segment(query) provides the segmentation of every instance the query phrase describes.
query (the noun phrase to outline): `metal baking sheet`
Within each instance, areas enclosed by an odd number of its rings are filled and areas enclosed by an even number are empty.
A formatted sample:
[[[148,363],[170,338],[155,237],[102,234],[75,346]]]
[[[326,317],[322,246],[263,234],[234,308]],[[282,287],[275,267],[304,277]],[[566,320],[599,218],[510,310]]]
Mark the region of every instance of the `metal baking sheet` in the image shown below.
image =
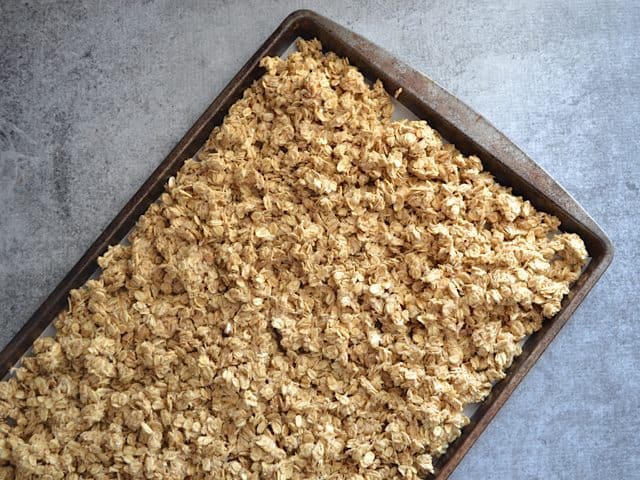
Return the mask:
[[[610,264],[614,253],[611,242],[600,228],[572,197],[539,166],[481,116],[430,79],[406,65],[381,48],[343,27],[311,11],[301,9],[289,15],[248,61],[163,161],[0,354],[0,377],[5,377],[30,349],[34,340],[40,336],[54,334],[52,323],[59,312],[65,308],[69,291],[82,285],[99,271],[97,259],[110,246],[123,241],[137,220],[159,196],[169,178],[177,172],[186,159],[193,157],[206,140],[213,127],[220,124],[229,108],[252,82],[264,73],[258,62],[266,55],[281,55],[289,53],[296,38],[318,38],[326,49],[348,58],[370,80],[381,78],[388,92],[403,90],[397,100],[394,118],[424,119],[462,152],[479,156],[485,166],[501,184],[511,187],[536,207],[560,218],[563,230],[579,234],[585,241],[591,260],[563,302],[561,311],[525,342],[522,354],[514,361],[505,379],[497,383],[486,400],[466,411],[472,414],[470,424],[465,427],[462,434],[435,463],[437,480],[447,478],[510,395]]]

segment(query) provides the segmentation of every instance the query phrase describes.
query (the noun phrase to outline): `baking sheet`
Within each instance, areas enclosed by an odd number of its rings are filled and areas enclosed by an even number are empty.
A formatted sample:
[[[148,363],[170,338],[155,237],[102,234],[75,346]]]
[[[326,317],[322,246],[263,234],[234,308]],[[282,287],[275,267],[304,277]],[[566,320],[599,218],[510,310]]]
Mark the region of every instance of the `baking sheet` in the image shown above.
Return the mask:
[[[487,169],[503,184],[511,187],[538,208],[560,218],[566,231],[578,233],[585,241],[592,260],[567,296],[559,313],[544,323],[542,328],[526,342],[522,355],[515,360],[506,376],[480,405],[462,434],[435,463],[437,480],[445,480],[456,467],[517,386],[612,262],[613,247],[604,232],[570,195],[530,158],[481,116],[434,82],[364,38],[328,19],[308,10],[298,10],[287,17],[238,72],[90,247],[0,354],[0,364],[6,373],[15,361],[31,350],[32,342],[65,306],[69,290],[85,283],[88,278],[98,275],[96,260],[109,246],[119,242],[139,217],[160,194],[163,186],[188,158],[195,155],[213,127],[221,122],[228,109],[259,72],[258,61],[263,56],[281,54],[291,48],[292,39],[299,35],[305,38],[319,38],[326,48],[346,57],[363,72],[383,80],[388,91],[394,92],[400,86],[403,90],[394,118],[415,118],[412,112],[416,112],[464,153],[479,155]],[[50,327],[46,332],[54,333]]]

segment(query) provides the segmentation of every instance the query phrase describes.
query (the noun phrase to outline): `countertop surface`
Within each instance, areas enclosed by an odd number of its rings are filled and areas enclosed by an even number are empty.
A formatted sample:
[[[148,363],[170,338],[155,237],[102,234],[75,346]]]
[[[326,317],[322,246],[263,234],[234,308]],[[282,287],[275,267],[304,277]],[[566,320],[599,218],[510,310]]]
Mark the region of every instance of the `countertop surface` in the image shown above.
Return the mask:
[[[365,36],[434,79],[486,117],[556,178],[610,235],[616,249],[614,263],[455,471],[453,479],[640,478],[640,335],[637,318],[640,275],[640,3],[603,1],[434,2],[388,1],[345,6],[343,1],[305,2],[267,1],[174,2],[164,1],[125,2],[23,1],[6,0],[0,3],[0,305],[0,347],[5,345],[239,68],[288,13],[299,8],[312,8]]]

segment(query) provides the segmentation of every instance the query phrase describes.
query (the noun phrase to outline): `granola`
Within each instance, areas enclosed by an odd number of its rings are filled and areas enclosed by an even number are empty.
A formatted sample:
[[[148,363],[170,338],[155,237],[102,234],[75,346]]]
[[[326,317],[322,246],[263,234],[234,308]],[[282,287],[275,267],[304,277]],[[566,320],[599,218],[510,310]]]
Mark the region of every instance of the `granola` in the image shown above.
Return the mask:
[[[370,86],[359,71],[334,53],[322,53],[319,41],[298,41],[298,51],[287,58],[263,58],[264,75],[245,91],[196,157],[187,161],[158,200],[139,220],[127,243],[114,246],[99,260],[102,275],[69,294],[69,306],[55,321],[56,337],[39,338],[13,377],[0,386],[0,478],[36,479],[189,478],[360,479],[415,478],[433,470],[432,460],[443,453],[468,422],[463,406],[483,400],[521,351],[520,342],[560,310],[562,300],[587,259],[586,247],[577,235],[559,232],[560,222],[498,184],[476,156],[464,156],[423,121],[392,121],[392,102],[379,80]]]

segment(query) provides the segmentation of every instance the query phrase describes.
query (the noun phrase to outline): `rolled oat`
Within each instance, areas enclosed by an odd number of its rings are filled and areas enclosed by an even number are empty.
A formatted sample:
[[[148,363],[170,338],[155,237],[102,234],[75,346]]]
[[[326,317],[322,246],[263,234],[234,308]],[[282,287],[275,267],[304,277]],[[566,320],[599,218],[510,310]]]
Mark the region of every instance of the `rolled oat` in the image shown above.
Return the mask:
[[[476,156],[464,156],[423,121],[391,121],[392,103],[379,80],[370,87],[356,68],[313,41],[299,41],[298,50],[286,59],[263,58],[266,74],[245,91],[195,159],[187,161],[158,201],[140,219],[127,244],[114,246],[98,261],[103,273],[69,295],[69,307],[56,319],[57,336],[35,341],[34,355],[24,359],[14,378],[0,383],[0,415],[7,420],[0,425],[0,478],[101,479],[122,478],[290,478],[359,479],[414,478],[432,470],[432,459],[442,454],[468,422],[463,406],[483,400],[521,351],[519,342],[560,309],[561,301],[588,257],[580,237],[558,231],[560,220],[537,209],[495,181]]]

